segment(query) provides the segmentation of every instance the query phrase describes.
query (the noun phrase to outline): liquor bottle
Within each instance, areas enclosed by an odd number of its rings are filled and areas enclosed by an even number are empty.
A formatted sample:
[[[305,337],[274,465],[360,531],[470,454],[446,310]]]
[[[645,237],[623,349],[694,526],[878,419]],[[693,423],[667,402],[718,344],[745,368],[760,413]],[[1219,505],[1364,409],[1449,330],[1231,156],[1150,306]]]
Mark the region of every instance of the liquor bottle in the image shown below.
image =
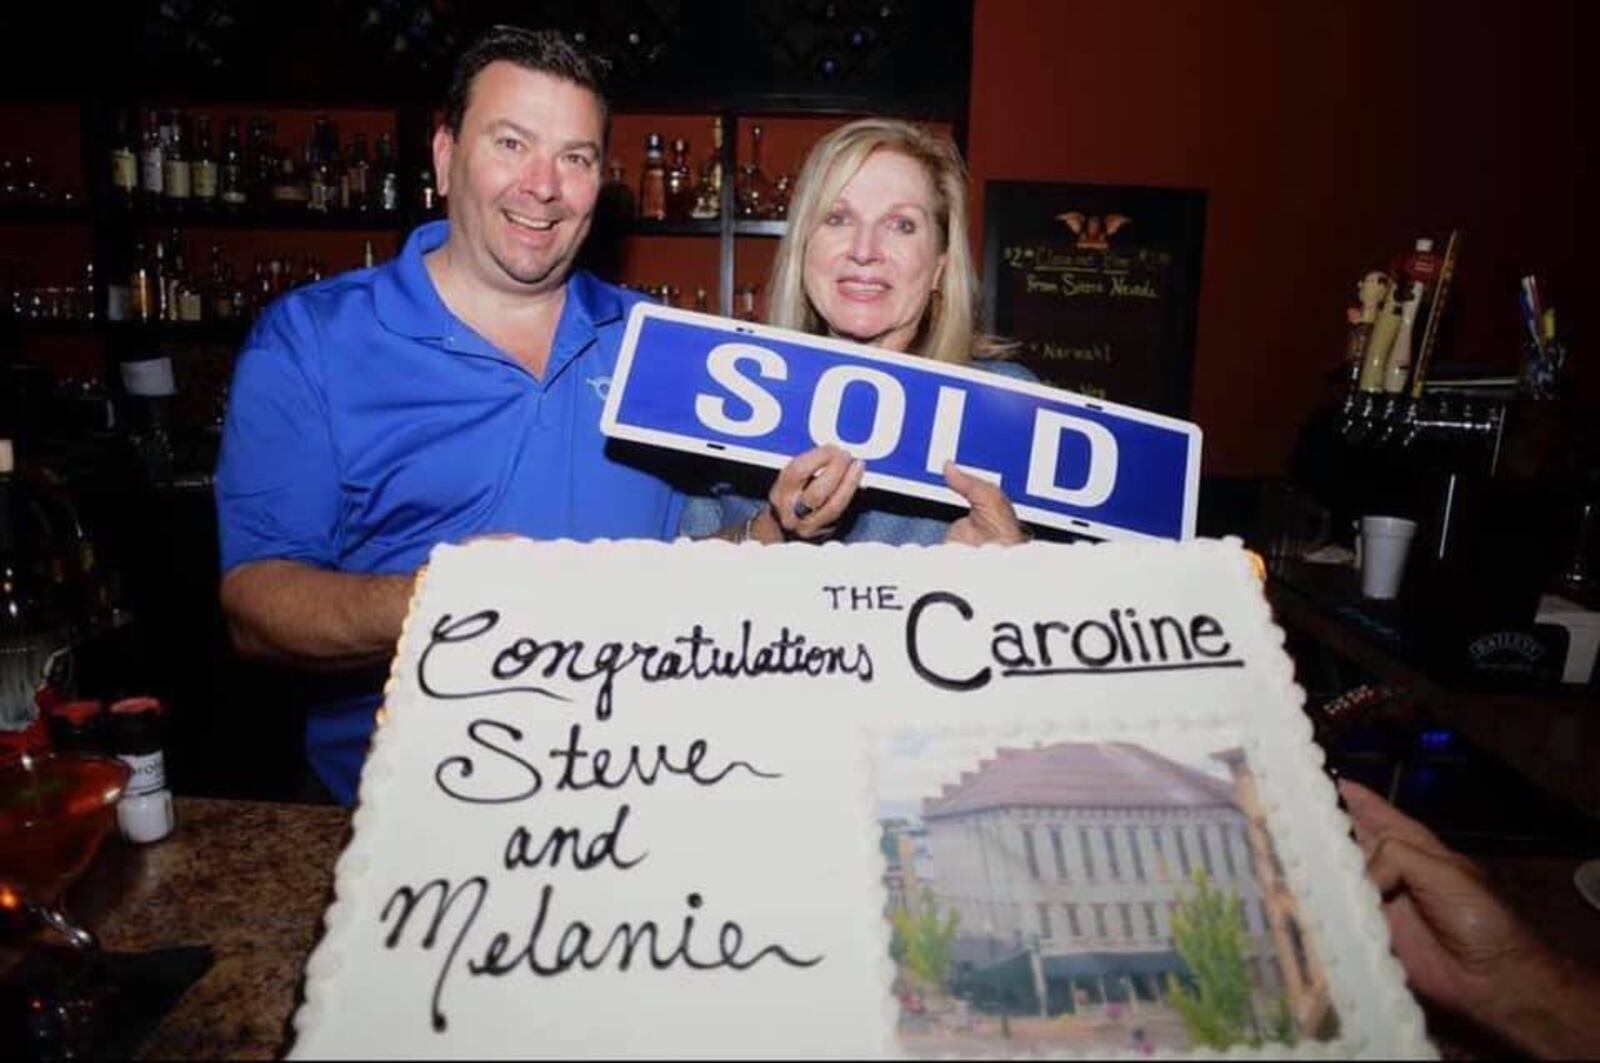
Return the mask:
[[[165,246],[159,238],[156,242],[151,279],[153,298],[152,319],[162,322],[171,321],[170,286],[170,272],[167,265]]]
[[[297,164],[294,150],[284,150],[278,156],[277,163],[278,169],[276,177],[271,186],[270,197],[275,203],[304,206],[310,197],[301,167]]]
[[[674,221],[681,221],[690,217],[694,202],[694,178],[688,162],[689,144],[684,138],[676,138],[672,143],[672,159],[665,176],[667,216]]]
[[[733,309],[735,319],[753,322],[757,320],[756,305],[756,285],[747,283],[738,286],[736,289]]]
[[[751,154],[749,162],[741,166],[736,184],[737,213],[741,219],[761,219],[769,216],[772,196],[772,184],[762,168],[763,129],[759,124],[751,127]]]
[[[266,263],[258,256],[255,261],[250,297],[250,308],[251,316],[258,316],[274,298],[271,278],[267,271]]]
[[[647,136],[645,144],[645,160],[641,171],[639,201],[639,216],[646,219],[665,220],[667,216],[666,189],[666,169],[663,157],[663,141],[660,133],[652,133]]]
[[[134,146],[130,112],[125,109],[119,109],[116,114],[110,154],[112,192],[117,201],[124,206],[131,204],[138,191],[139,160]]]
[[[164,204],[172,208],[181,209],[187,206],[191,197],[191,177],[189,163],[185,154],[187,148],[183,128],[183,118],[175,111],[169,113],[166,122],[166,142],[164,148],[162,190]]]
[[[439,203],[431,167],[425,167],[419,172],[418,179],[417,206],[426,214],[431,214],[438,209]]]
[[[710,180],[717,197],[720,212],[720,199],[724,178],[723,154],[725,142],[723,120],[719,115],[712,118],[712,150],[708,159]]]
[[[626,180],[625,166],[621,160],[613,158],[607,163],[607,175],[600,192],[600,200],[603,206],[602,214],[606,218],[624,222],[635,217],[636,207],[633,193]]]
[[[252,201],[259,203],[270,199],[270,190],[276,182],[278,170],[276,134],[275,123],[258,118],[252,120],[250,132],[250,169],[249,196]]]
[[[175,288],[177,295],[178,320],[188,323],[200,323],[204,317],[204,299],[198,277],[189,273],[186,269],[183,255],[180,253],[175,260],[175,270],[178,278]]]
[[[376,146],[375,185],[376,208],[390,214],[398,210],[400,197],[399,180],[393,148],[393,138],[386,132],[379,135]]]
[[[91,259],[85,262],[83,274],[83,320],[93,322],[99,318],[99,296],[94,263]]]
[[[703,286],[697,286],[695,290],[693,308],[696,312],[705,313],[710,313],[709,297],[707,289]]]
[[[336,137],[327,118],[319,115],[315,120],[312,138],[308,146],[307,170],[308,198],[307,205],[309,210],[323,213],[330,209],[335,199],[332,171],[330,160],[336,158]]]
[[[720,217],[721,207],[720,168],[720,159],[716,154],[709,157],[702,163],[690,211],[690,217],[699,220],[714,220]]]
[[[129,289],[130,315],[134,321],[148,322],[155,318],[157,310],[154,273],[145,244],[141,242],[136,245],[129,276]]]
[[[775,179],[769,216],[776,220],[786,220],[792,194],[793,176],[787,173],[782,173]]]
[[[147,122],[139,153],[139,190],[147,206],[158,203],[162,195],[164,160],[164,146],[162,142],[159,115],[151,110],[147,115]]]
[[[228,207],[236,208],[244,205],[247,201],[245,170],[245,161],[238,119],[231,119],[228,125],[224,140],[218,179],[220,201]]]
[[[211,316],[216,319],[227,320],[234,317],[234,305],[232,297],[233,284],[232,267],[224,259],[222,247],[213,244],[210,253],[211,262],[210,273],[210,300]]]
[[[190,163],[190,178],[192,198],[200,205],[208,208],[216,202],[218,194],[219,170],[212,138],[210,115],[203,115],[196,119],[196,131],[194,156]]]
[[[365,135],[358,133],[353,136],[344,172],[341,207],[347,210],[362,211],[369,210],[371,178]]]
[[[364,268],[370,269],[374,267],[375,263],[375,254],[373,245],[371,239],[364,240],[363,257],[363,264]]]

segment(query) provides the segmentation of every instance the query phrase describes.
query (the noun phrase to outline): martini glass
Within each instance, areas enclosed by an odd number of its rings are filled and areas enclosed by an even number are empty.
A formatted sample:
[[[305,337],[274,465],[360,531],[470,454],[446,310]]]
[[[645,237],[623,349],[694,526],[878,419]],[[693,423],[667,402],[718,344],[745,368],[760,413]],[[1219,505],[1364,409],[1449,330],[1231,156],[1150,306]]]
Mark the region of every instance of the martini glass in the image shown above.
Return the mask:
[[[100,952],[96,935],[69,916],[62,905],[66,890],[90,864],[115,818],[117,804],[127,785],[130,770],[118,760],[86,754],[27,754],[0,761],[0,917],[45,925],[63,938],[78,957],[78,971],[86,978]],[[99,1000],[78,978],[63,991],[29,996],[30,1028],[44,1054],[68,1059],[86,1051],[98,1021]]]

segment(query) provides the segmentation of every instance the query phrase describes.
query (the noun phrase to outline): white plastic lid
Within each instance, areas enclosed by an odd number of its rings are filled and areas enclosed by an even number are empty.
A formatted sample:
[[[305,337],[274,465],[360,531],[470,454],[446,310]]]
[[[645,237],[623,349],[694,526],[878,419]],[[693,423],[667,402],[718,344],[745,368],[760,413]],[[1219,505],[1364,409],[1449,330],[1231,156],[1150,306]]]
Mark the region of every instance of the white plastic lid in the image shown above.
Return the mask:
[[[1434,241],[1429,238],[1418,238],[1415,243],[1415,250],[1422,252],[1432,252],[1434,245]]]

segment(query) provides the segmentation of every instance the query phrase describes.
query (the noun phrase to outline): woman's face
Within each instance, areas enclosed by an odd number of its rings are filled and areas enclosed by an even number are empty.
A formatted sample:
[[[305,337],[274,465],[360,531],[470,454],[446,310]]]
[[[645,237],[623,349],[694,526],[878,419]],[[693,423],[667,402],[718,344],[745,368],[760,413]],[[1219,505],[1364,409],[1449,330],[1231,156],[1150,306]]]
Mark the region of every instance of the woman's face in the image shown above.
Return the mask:
[[[934,189],[922,164],[900,153],[881,149],[871,154],[832,204],[825,204],[824,216],[805,247],[803,280],[808,299],[834,336],[905,352],[913,341],[945,263],[936,217]]]

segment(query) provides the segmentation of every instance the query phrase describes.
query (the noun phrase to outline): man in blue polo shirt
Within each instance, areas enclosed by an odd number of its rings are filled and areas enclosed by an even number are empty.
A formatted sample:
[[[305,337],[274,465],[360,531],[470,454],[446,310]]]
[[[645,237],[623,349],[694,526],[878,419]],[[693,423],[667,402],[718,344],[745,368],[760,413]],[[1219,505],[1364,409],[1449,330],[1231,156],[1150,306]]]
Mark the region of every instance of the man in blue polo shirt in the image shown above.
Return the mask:
[[[216,482],[223,574],[220,598],[240,651],[324,671],[368,666],[388,659],[401,631],[416,571],[435,544],[504,532],[543,538],[671,538],[677,530],[683,498],[663,480],[608,453],[598,420],[633,297],[571,268],[595,211],[608,115],[592,60],[561,35],[498,27],[463,53],[452,80],[445,123],[434,136],[434,164],[450,219],[417,228],[396,260],[298,290],[275,303],[251,332],[236,368]],[[374,691],[309,708],[306,745],[313,768],[338,801],[352,803],[379,698]]]

